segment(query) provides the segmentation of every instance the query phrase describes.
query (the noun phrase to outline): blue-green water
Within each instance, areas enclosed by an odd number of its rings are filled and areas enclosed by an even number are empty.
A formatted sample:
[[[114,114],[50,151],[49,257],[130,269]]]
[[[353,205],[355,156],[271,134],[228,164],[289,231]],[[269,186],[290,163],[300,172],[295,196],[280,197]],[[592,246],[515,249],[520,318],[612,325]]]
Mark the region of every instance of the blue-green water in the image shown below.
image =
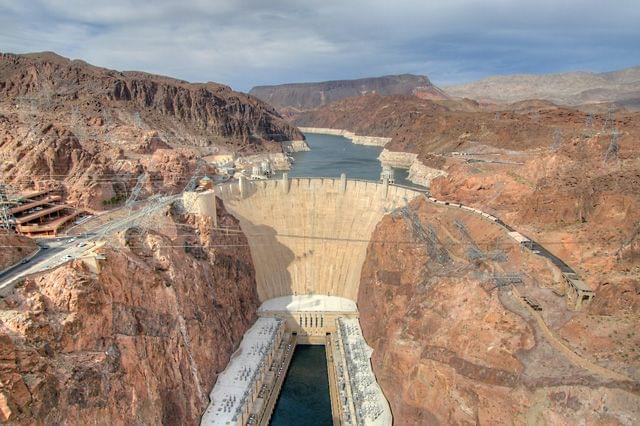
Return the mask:
[[[325,349],[324,346],[313,346],[303,345],[297,346],[271,420],[271,425],[278,426],[305,425],[312,426],[331,425],[332,421]],[[378,157],[383,148],[352,144],[348,139],[338,136],[314,134],[304,134],[312,151],[293,153],[295,161],[292,170],[288,172],[290,177],[339,177],[342,172],[350,178],[378,181],[382,170]],[[395,183],[403,185],[416,186],[407,180],[407,170],[395,169]]]
[[[331,407],[327,370],[325,347],[321,346],[300,345],[296,347],[294,354],[270,423],[274,426],[290,426],[294,425],[323,426],[332,424]]]
[[[295,162],[292,169],[289,173],[289,177],[339,177],[341,173],[346,173],[348,178],[363,179],[375,181],[379,180],[382,167],[377,158],[382,151],[380,147],[353,144],[346,137],[308,133],[304,135],[312,151],[295,153],[293,155]],[[413,186],[414,184],[406,180],[408,174],[407,170],[395,169],[395,180],[397,184]]]

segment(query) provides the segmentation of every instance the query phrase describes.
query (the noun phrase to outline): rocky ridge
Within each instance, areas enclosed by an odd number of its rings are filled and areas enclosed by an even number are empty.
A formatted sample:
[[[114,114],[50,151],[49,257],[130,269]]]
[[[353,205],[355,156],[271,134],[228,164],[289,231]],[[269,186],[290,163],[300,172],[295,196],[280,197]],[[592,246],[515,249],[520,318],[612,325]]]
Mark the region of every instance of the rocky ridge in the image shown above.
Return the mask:
[[[4,54],[0,55],[0,154],[2,181],[19,190],[59,185],[70,201],[92,209],[104,208],[102,201],[122,198],[140,173],[147,171],[153,174],[151,181],[164,184],[168,181],[185,184],[198,159],[206,155],[221,152],[235,152],[240,154],[283,153],[282,142],[305,139],[299,131],[284,121],[274,109],[260,100],[215,83],[193,83],[140,72],[122,72],[96,67],[81,61],[68,59],[47,52],[27,55]],[[164,171],[154,166],[158,159],[165,161]]]
[[[332,102],[351,97],[361,96],[369,94],[390,95],[412,95],[427,99],[447,99],[448,97],[445,93],[431,83],[426,76],[403,74],[350,80],[341,80],[310,83],[300,83],[269,86],[258,86],[251,89],[249,93],[276,107],[285,113],[293,114],[303,111],[316,109]]]
[[[614,308],[604,318],[596,304],[585,312],[568,312],[562,299],[553,292],[560,280],[557,271],[542,258],[519,248],[500,227],[459,208],[438,206],[423,199],[414,200],[404,211],[397,211],[383,218],[374,232],[363,268],[358,301],[360,319],[367,342],[374,349],[372,362],[375,373],[391,405],[395,424],[494,424],[498,419],[509,424],[551,424],[568,425],[583,421],[599,424],[627,424],[640,415],[640,355],[637,351],[640,336],[633,332],[638,319],[629,318],[624,307]],[[518,273],[524,282],[514,289],[497,286],[495,277]],[[537,314],[521,299],[523,294],[543,304],[544,310]],[[614,379],[588,367],[592,361],[611,370]],[[534,319],[541,314],[551,330],[550,335]],[[422,238],[417,230],[422,228],[428,237]],[[601,304],[610,299],[600,293]],[[565,350],[578,355],[567,358]],[[626,291],[610,289],[620,295]],[[627,296],[636,303],[639,297]]]

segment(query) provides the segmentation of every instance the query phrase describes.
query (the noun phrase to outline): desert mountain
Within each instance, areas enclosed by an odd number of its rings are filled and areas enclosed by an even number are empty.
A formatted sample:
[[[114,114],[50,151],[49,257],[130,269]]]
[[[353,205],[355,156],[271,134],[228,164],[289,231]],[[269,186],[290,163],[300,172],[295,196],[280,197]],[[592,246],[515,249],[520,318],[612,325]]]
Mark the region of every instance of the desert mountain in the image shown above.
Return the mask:
[[[415,95],[422,98],[433,99],[446,99],[447,95],[441,90],[432,84],[426,76],[403,74],[352,80],[342,80],[308,83],[299,83],[270,86],[258,86],[251,89],[249,93],[282,110],[302,111],[311,110],[332,102],[346,98],[375,93],[381,95]]]
[[[372,365],[398,424],[482,424],[510,416],[541,419],[541,423],[570,424],[596,410],[590,401],[606,400],[619,407],[637,407],[640,357],[627,355],[638,348],[637,315],[640,298],[640,153],[636,143],[640,135],[640,113],[621,110],[614,114],[588,112],[539,100],[488,106],[469,100],[429,101],[410,96],[369,95],[342,100],[298,115],[293,121],[300,126],[345,129],[357,134],[391,138],[381,155],[382,162],[409,165],[409,176],[431,175],[430,192],[437,199],[469,205],[500,217],[528,236],[544,243],[545,247],[577,270],[598,299],[582,312],[569,311],[562,303],[562,277],[550,277],[546,259],[528,257],[519,247],[508,248],[485,221],[463,214],[459,208],[447,206],[444,210],[421,199],[410,202],[406,210],[387,215],[376,227],[363,265],[358,301],[362,329],[373,351]],[[489,277],[516,271],[525,278],[518,290],[545,305],[539,314],[549,332],[544,331],[516,291],[498,291]],[[594,372],[585,359],[629,376],[620,382]],[[503,257],[480,261],[470,251],[480,246],[501,252]],[[394,249],[386,242],[415,237],[416,244]],[[638,417],[634,413],[614,414],[607,413],[612,423],[624,424],[623,416]],[[583,358],[575,363],[562,354],[569,350]],[[578,395],[579,404],[567,404],[567,395]],[[544,414],[531,409],[537,404],[545,405]]]
[[[542,99],[565,105],[577,105],[589,103],[614,102],[620,105],[631,107],[640,107],[640,66],[617,71],[601,73],[581,72],[575,72],[541,75],[532,75],[528,74],[505,76],[494,76],[471,83],[446,87],[446,92],[452,96],[469,98],[481,101],[496,102],[513,102],[531,99]]]
[[[282,119],[272,107],[253,97],[215,83],[192,83],[167,77],[138,72],[121,72],[97,67],[78,60],[70,60],[49,52],[22,55],[4,54],[0,57],[0,170],[3,182],[20,190],[61,184],[65,194],[82,205],[97,207],[106,199],[120,199],[123,189],[135,182],[135,177],[144,171],[151,174],[151,181],[165,188],[179,187],[193,170],[196,158],[219,151],[247,153],[283,151],[280,142],[304,138],[301,133]]]

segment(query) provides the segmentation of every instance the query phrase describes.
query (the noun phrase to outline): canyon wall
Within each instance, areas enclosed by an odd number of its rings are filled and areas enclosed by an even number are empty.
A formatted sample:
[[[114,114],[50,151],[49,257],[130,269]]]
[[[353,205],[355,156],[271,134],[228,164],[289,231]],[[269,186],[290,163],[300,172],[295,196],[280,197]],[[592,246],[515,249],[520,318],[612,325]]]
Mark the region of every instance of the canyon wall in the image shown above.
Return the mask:
[[[559,283],[553,268],[541,257],[520,249],[497,225],[458,208],[439,206],[420,198],[411,202],[409,208],[384,217],[372,235],[363,269],[357,302],[363,331],[369,345],[374,349],[372,363],[377,379],[390,403],[395,424],[533,424],[570,425],[583,422],[598,424],[630,424],[640,416],[640,371],[634,349],[640,342],[631,320],[608,336],[604,330],[611,325],[611,318],[600,317],[598,324],[591,320],[596,312],[569,313],[564,307],[562,299],[552,291]],[[518,273],[523,281],[512,291],[509,286],[499,287],[497,277]],[[591,329],[581,328],[579,334],[570,340],[561,328],[570,319],[569,324],[591,324]],[[537,314],[522,300],[521,293],[541,303],[544,309]],[[611,370],[610,375],[589,367],[592,361]],[[549,328],[542,328],[535,317],[543,317]],[[569,359],[566,350],[576,354]]]
[[[342,80],[319,82],[286,84],[270,86],[258,86],[251,89],[249,93],[269,103],[282,111],[295,112],[308,110],[317,108],[329,103],[345,98],[360,96],[372,93],[377,93],[383,95],[390,95],[399,94],[420,96],[426,98],[445,99],[449,96],[432,84],[426,76],[404,74],[349,80]]]
[[[162,232],[140,233],[136,227],[123,232],[107,247],[99,250],[105,259],[99,260],[100,270],[95,274],[80,261],[73,261],[48,272],[26,278],[15,290],[0,301],[0,422],[17,425],[38,424],[196,424],[208,403],[208,394],[245,332],[255,320],[258,301],[254,271],[250,254],[236,220],[218,202],[217,225],[234,231],[228,233],[212,230],[212,221],[182,216],[172,208],[152,220]]]
[[[418,159],[418,155],[413,153],[405,152],[391,151],[384,149],[378,157],[383,166],[389,166],[395,168],[409,169],[408,180],[419,185],[429,188],[431,184],[431,181],[441,176],[447,176],[446,172],[442,170],[428,166]]]
[[[104,210],[105,203],[126,199],[128,188],[135,186],[136,178],[145,171],[151,176],[143,194],[161,191],[173,191],[184,187],[195,167],[196,159],[210,154],[231,152],[240,155],[283,152],[283,142],[304,140],[303,134],[284,120],[272,107],[257,99],[216,83],[195,83],[139,72],[122,72],[96,67],[78,60],[71,60],[48,52],[22,55],[4,54],[0,56],[0,175],[2,181],[16,191],[58,187],[68,201],[93,210]]]
[[[394,208],[405,205],[407,201],[419,195],[417,191],[370,182],[322,178],[243,182],[244,187],[241,193],[237,182],[215,187],[215,194],[222,199],[230,212],[239,219],[243,231],[248,239],[255,267],[259,298],[263,301],[271,298],[295,294],[318,294],[344,297],[355,300],[360,282],[360,274],[371,233],[382,217]]]

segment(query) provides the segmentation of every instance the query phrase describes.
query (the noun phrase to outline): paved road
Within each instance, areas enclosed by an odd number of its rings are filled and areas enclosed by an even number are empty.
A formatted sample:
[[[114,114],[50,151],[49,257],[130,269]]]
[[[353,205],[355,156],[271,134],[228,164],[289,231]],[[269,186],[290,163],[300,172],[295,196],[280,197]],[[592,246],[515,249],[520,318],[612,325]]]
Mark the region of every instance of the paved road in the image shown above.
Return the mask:
[[[535,241],[528,236],[524,235],[531,241],[530,247],[529,245],[531,251],[540,256],[544,257],[548,259],[557,267],[563,272],[568,272],[577,273],[567,264],[561,259],[556,256],[539,243]],[[496,222],[497,223],[502,226],[506,229],[511,232],[516,231],[515,229],[498,218]]]
[[[67,237],[43,240],[39,243],[48,246],[26,263],[18,265],[0,275],[0,296],[10,292],[21,279],[28,275],[40,272],[57,267],[80,256],[96,244],[105,230],[107,234],[111,235],[132,226],[144,216],[148,216],[150,212],[144,209],[145,204],[141,204],[138,210],[121,219],[103,224],[90,231],[75,237]],[[153,209],[159,209],[178,199],[179,195],[165,196],[156,199],[157,203]]]

